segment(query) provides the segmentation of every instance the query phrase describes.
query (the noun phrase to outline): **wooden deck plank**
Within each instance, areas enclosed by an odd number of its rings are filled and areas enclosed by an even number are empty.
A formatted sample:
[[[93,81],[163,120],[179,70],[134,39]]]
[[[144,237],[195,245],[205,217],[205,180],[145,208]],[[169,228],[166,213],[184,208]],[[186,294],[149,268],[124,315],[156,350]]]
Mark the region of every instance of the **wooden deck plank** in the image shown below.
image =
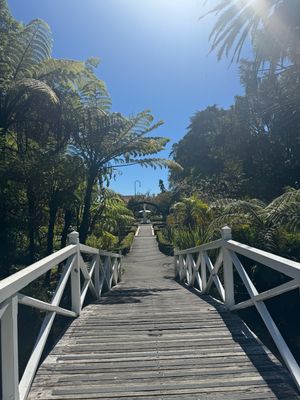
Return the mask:
[[[42,364],[37,374],[28,399],[112,399],[183,400],[188,399],[227,400],[272,399],[295,400],[300,398],[287,371],[280,363],[253,335],[237,315],[230,313],[220,304],[207,296],[199,296],[196,292],[190,291],[173,280],[173,259],[160,254],[149,227],[143,226],[135,239],[132,252],[125,259],[125,275],[122,283],[98,302],[90,305],[83,310],[81,317],[74,321],[65,334]]]

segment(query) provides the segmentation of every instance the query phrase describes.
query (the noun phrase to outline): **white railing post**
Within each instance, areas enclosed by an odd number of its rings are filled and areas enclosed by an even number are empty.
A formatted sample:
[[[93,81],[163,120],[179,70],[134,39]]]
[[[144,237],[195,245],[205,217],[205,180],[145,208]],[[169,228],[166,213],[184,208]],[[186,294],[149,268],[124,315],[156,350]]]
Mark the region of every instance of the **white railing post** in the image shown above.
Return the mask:
[[[19,400],[19,379],[18,356],[18,329],[17,325],[18,311],[18,299],[17,295],[15,295],[9,299],[9,304],[4,313],[1,320],[1,344],[2,366],[2,389],[3,399],[8,400]]]
[[[225,300],[225,304],[228,308],[232,307],[235,303],[234,294],[234,286],[233,269],[233,265],[231,257],[229,252],[223,244],[222,248],[223,258],[223,270],[224,278]],[[221,233],[223,241],[231,240],[232,238],[231,227],[226,226],[221,229]]]
[[[184,263],[184,259],[183,255],[179,255],[179,281],[182,282],[184,278],[183,273]]]
[[[97,296],[97,299],[100,299],[100,256],[98,253],[96,256],[96,263],[94,273],[94,283]]]
[[[68,236],[69,245],[70,244],[77,245],[77,250],[76,259],[71,272],[71,290],[72,310],[78,315],[80,315],[81,309],[81,295],[80,272],[80,252],[79,233],[75,231],[72,231]]]
[[[119,253],[119,257],[120,256],[117,261],[118,261],[118,282],[122,280],[122,253],[120,249]]]
[[[201,276],[202,286],[201,290],[204,294],[207,284],[207,280],[206,267],[205,259],[203,255],[203,254],[202,250],[199,255],[200,255],[201,265],[200,263]]]
[[[178,274],[178,258],[175,254],[174,257],[174,275],[175,279],[177,278]]]

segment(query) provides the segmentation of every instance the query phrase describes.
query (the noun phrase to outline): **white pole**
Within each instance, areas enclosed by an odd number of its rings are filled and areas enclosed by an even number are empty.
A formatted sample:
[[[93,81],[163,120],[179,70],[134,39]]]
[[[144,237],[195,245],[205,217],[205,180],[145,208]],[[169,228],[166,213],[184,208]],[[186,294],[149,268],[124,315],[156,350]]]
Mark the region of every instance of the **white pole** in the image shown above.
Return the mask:
[[[4,400],[19,400],[19,379],[18,356],[18,329],[17,325],[18,311],[18,298],[16,294],[9,300],[9,304],[1,320],[1,343],[2,365],[2,392]]]
[[[72,311],[74,311],[79,317],[81,310],[81,296],[80,273],[80,252],[79,233],[75,231],[72,231],[68,236],[69,245],[70,244],[77,245],[77,251],[76,260],[74,263],[71,273],[71,291],[72,307]]]
[[[224,278],[225,300],[225,305],[229,308],[235,304],[234,293],[234,289],[233,268],[233,264],[229,252],[223,244],[222,248],[223,256],[223,268]],[[221,229],[222,240],[226,241],[232,239],[232,235],[231,228],[226,226]]]

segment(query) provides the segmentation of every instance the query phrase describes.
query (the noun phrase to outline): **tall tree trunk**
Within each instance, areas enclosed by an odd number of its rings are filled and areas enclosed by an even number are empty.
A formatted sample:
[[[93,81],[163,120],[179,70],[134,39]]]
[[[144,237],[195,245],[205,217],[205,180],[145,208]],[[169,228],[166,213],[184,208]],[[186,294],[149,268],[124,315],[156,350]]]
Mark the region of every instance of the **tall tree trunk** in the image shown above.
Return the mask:
[[[0,279],[5,278],[9,275],[10,265],[12,262],[12,255],[16,252],[12,251],[12,246],[9,240],[9,228],[8,209],[8,205],[7,200],[4,194],[4,189],[2,194],[0,192],[0,219],[1,223],[0,236]]]
[[[95,214],[93,216],[92,220],[90,221],[89,228],[89,234],[92,234],[95,228],[97,222],[101,216],[103,212],[103,207],[98,206],[100,207],[99,208]]]
[[[58,205],[56,199],[52,198],[49,204],[49,220],[48,224],[47,241],[47,255],[48,255],[52,254],[53,250],[54,230],[56,219],[58,209]]]
[[[67,209],[65,210],[64,221],[64,225],[63,230],[61,236],[61,248],[62,248],[66,247],[67,243],[67,237],[73,218],[74,215],[72,210],[71,209]],[[63,269],[64,263],[64,262],[63,262],[58,265],[58,272],[60,275]]]
[[[80,243],[85,243],[86,241],[89,229],[90,219],[90,212],[92,197],[93,187],[96,180],[97,175],[97,171],[94,167],[89,170],[88,176],[87,183],[84,200],[84,207],[82,219],[79,230],[79,235]]]
[[[71,209],[66,209],[65,212],[64,221],[64,225],[61,237],[61,248],[65,247],[67,243],[67,238],[68,232],[72,222],[73,218],[73,213]]]
[[[54,193],[49,203],[49,220],[48,224],[47,241],[47,255],[48,255],[52,254],[53,250],[54,229],[55,225],[58,208],[57,200],[56,198],[56,194]],[[44,282],[44,286],[47,287],[50,285],[51,277],[51,270],[52,269],[48,270],[45,276]]]
[[[35,248],[36,218],[36,199],[32,185],[29,182],[27,186],[27,191],[26,196],[27,194],[28,208],[28,227],[29,243],[28,250],[29,262],[30,264],[34,262],[35,260]]]

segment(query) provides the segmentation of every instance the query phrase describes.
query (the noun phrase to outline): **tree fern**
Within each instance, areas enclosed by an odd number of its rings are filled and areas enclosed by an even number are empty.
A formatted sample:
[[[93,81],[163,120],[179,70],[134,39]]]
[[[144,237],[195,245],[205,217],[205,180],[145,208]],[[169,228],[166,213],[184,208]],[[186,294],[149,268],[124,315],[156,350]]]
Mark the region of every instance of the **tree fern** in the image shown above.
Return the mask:
[[[217,50],[219,60],[224,55],[228,56],[231,51],[233,52],[231,62],[235,59],[239,61],[241,51],[248,37],[253,43],[258,66],[262,66],[266,61],[270,66],[270,70],[275,70],[278,62],[282,64],[286,61],[293,64],[298,62],[297,57],[300,40],[299,30],[300,16],[300,3],[296,0],[221,0],[209,12],[217,16],[217,20],[211,33],[210,38],[212,42],[211,50]]]
[[[159,167],[180,168],[178,164],[173,161],[160,158],[146,157],[164,149],[168,139],[160,137],[147,137],[149,133],[160,126],[162,122],[153,123],[153,117],[148,109],[134,116],[126,117],[119,113],[111,113],[102,106],[99,106],[103,98],[103,92],[99,91],[98,97],[98,87],[88,84],[81,86],[78,101],[75,106],[78,125],[72,136],[72,142],[69,147],[69,152],[80,156],[84,161],[88,169],[88,184],[85,199],[85,213],[80,229],[80,239],[85,242],[87,235],[91,201],[92,187],[97,178],[103,179],[103,176],[112,176],[114,169],[121,167],[137,164],[142,166],[155,168]]]
[[[214,203],[209,207],[215,216],[207,229],[208,237],[212,237],[216,232],[219,229],[224,225],[237,226],[235,225],[247,224],[252,227],[257,231],[257,246],[275,252],[278,233],[278,229],[283,227],[289,230],[297,230],[300,226],[300,190],[291,189],[282,195],[273,200],[270,204],[266,205],[260,201],[255,199],[250,201],[240,200],[222,200]]]
[[[42,20],[34,20],[25,26],[14,22],[7,9],[6,2],[2,1],[0,4],[0,19],[1,35],[3,40],[0,46],[0,104],[1,114],[0,129],[2,128],[4,138],[11,127],[17,124],[22,120],[25,123],[24,119],[25,113],[29,114],[30,110],[30,106],[34,97],[41,100],[54,104],[58,104],[58,98],[53,89],[44,82],[32,75],[32,70],[46,60],[50,58],[52,46],[52,40],[51,31],[48,25]]]
[[[291,230],[295,231],[300,228],[300,190],[290,189],[282,195],[273,200],[265,209],[266,214],[266,218],[270,224],[275,224],[278,226],[282,225],[287,227],[290,231]]]
[[[28,97],[37,95],[42,96],[54,104],[58,104],[59,100],[55,92],[45,83],[39,80],[27,78],[23,78],[12,83],[9,88],[8,93],[9,102],[11,102],[16,108],[16,101],[20,102],[24,96]]]
[[[5,62],[9,65],[9,76],[6,78],[10,80],[15,80],[27,77],[30,70],[36,65],[51,57],[52,43],[52,35],[49,27],[43,20],[34,20],[25,26],[16,33],[12,35],[11,39],[3,50],[4,58]]]

